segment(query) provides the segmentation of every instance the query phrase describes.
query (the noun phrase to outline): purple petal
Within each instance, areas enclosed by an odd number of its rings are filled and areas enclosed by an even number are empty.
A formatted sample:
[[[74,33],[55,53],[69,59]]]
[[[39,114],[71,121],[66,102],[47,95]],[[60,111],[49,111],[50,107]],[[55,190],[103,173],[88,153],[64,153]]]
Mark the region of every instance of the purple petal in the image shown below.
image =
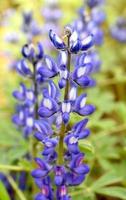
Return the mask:
[[[88,165],[83,164],[74,169],[75,172],[79,174],[85,174],[89,173],[90,169]]]
[[[76,111],[77,113],[83,116],[85,115],[89,115],[93,113],[95,110],[95,106],[91,105],[86,105],[81,109],[77,111],[76,109]]]
[[[93,46],[94,43],[93,36],[94,35],[90,35],[85,38],[80,42],[81,44],[81,49],[80,47],[81,51],[85,51],[89,49],[89,48]]]
[[[35,178],[41,178],[47,175],[48,171],[46,170],[36,169],[32,171],[31,175]]]

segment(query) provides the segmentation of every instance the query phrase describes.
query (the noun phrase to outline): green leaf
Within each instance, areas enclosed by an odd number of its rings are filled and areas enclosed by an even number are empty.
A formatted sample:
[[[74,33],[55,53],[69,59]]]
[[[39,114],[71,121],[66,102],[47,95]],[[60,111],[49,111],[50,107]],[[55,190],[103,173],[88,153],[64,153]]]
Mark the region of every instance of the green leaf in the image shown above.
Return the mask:
[[[95,151],[93,146],[89,141],[85,140],[80,140],[79,143],[80,148],[82,152],[94,154]]]
[[[26,168],[24,169],[32,170],[32,166],[30,161],[25,159],[21,159],[19,163],[20,166]]]
[[[113,197],[120,198],[122,200],[126,200],[126,188],[114,186],[111,187],[101,188],[96,191],[96,193],[104,195],[107,195]]]
[[[10,200],[9,194],[8,193],[2,181],[0,181],[0,200]]]
[[[109,172],[104,175],[94,182],[92,186],[91,185],[92,190],[96,191],[96,190],[100,189],[100,191],[102,187],[112,184],[119,182],[121,182],[123,180],[123,176],[117,174],[116,172],[112,171],[110,172]]]

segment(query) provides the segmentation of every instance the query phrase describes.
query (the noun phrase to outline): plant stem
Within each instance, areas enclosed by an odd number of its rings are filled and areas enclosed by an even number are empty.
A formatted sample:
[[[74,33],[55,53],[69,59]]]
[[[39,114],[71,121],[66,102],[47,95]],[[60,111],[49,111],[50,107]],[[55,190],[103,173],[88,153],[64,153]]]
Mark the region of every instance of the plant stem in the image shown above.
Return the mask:
[[[33,77],[34,91],[34,95],[36,99],[35,105],[34,108],[35,115],[35,119],[38,119],[38,87],[36,79],[36,62],[34,62],[33,65],[34,73]]]
[[[7,175],[8,180],[10,183],[12,187],[16,193],[20,200],[27,200],[23,193],[18,187],[16,183],[13,178],[9,175]]]
[[[59,135],[60,135],[59,141],[58,152],[58,165],[62,165],[64,161],[63,162],[63,158],[64,154],[63,156],[64,152],[64,136],[66,128],[64,124],[65,123],[62,123],[61,128]]]
[[[67,67],[68,72],[70,72],[71,56],[71,54],[69,50],[70,43],[69,45],[70,41],[70,37],[68,34],[68,48],[67,52],[68,56]],[[69,89],[69,79],[67,79],[67,81],[65,89],[64,100],[67,100],[68,99]]]
[[[36,79],[36,62],[33,61],[33,80],[34,94],[35,98],[34,113],[34,119],[37,120],[39,118],[38,113],[38,109],[39,105],[38,100],[38,85]],[[33,134],[30,139],[30,145],[31,143],[30,147],[31,147],[30,149],[32,157],[32,164],[34,167],[35,162],[34,164],[34,158],[35,158],[37,154],[37,150],[36,148],[37,142],[34,137]],[[34,194],[36,190],[35,184],[34,186],[34,182],[33,181],[32,190]],[[34,134],[34,131],[33,132]]]
[[[62,122],[61,128],[59,134],[59,139],[58,154],[58,162],[57,160],[58,165],[62,165],[64,162],[64,139],[66,128],[65,124]],[[67,67],[68,72],[70,72],[71,56],[71,54],[69,50],[70,42],[70,35],[71,34],[67,35],[68,42],[67,40],[68,46],[67,52],[68,56]],[[70,87],[69,83],[69,79],[67,79],[67,81],[64,94],[64,100],[68,100],[69,88]]]
[[[4,170],[13,171],[30,171],[30,169],[21,167],[21,166],[5,165],[0,164],[0,170],[6,171]]]

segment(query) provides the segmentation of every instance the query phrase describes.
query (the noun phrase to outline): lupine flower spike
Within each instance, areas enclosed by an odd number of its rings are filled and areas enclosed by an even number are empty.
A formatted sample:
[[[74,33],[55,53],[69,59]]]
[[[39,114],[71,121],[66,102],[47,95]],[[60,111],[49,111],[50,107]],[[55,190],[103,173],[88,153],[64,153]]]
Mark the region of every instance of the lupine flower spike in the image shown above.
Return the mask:
[[[69,186],[75,186],[82,183],[90,169],[88,165],[84,163],[84,153],[81,153],[79,147],[79,141],[86,138],[90,134],[90,130],[86,126],[88,122],[87,116],[91,114],[95,111],[95,107],[90,104],[86,104],[87,95],[85,93],[78,95],[78,89],[81,88],[89,87],[94,84],[91,74],[93,70],[92,60],[87,61],[86,57],[88,57],[87,50],[93,46],[94,42],[93,35],[90,34],[82,40],[76,30],[69,26],[65,27],[65,35],[67,38],[67,42],[65,42],[52,30],[50,30],[49,35],[52,44],[59,52],[58,58],[56,62],[51,56],[44,56],[44,58],[37,63],[37,74],[45,80],[47,84],[45,86],[42,93],[42,100],[38,112],[40,118],[34,122],[35,133],[34,135],[37,140],[43,144],[42,158],[34,158],[38,168],[32,171],[32,175],[34,178],[36,183],[40,190],[40,192],[35,196],[35,200],[71,200],[69,193],[68,195]],[[76,123],[70,128],[71,113],[74,113],[86,117],[82,120]],[[52,81],[55,76],[59,76],[58,86]],[[71,69],[71,65],[72,57],[76,57],[78,59],[74,59],[74,70]],[[56,190],[54,190],[53,183],[55,186]]]

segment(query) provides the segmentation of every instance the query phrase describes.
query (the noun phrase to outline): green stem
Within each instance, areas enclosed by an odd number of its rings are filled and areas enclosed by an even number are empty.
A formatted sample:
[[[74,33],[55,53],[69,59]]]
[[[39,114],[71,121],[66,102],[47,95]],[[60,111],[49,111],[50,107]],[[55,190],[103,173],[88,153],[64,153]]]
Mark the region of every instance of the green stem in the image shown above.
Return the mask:
[[[64,162],[64,139],[66,128],[65,124],[63,123],[62,122],[61,128],[59,134],[60,137],[59,138],[58,153],[58,162],[57,160],[58,165],[62,165]],[[67,51],[68,55],[67,68],[68,72],[70,72],[71,56],[71,54],[69,50],[70,42],[70,34],[67,36],[68,40],[68,47]],[[69,79],[67,79],[67,81],[64,94],[64,100],[68,100],[69,89],[70,85],[69,83]]]
[[[38,119],[38,85],[36,79],[36,62],[33,61],[33,82],[34,90],[34,94],[36,101],[34,107],[34,118],[35,120]],[[31,150],[32,158],[33,160],[36,156],[36,145],[37,143],[34,139],[33,134],[30,139],[31,146],[30,144],[31,148],[29,149]]]
[[[5,165],[0,164],[0,170],[6,171],[4,170],[13,171],[30,171],[30,169],[21,167],[21,166]]]
[[[36,99],[35,108],[34,106],[35,115],[35,119],[38,119],[38,87],[36,79],[36,63],[33,63],[34,74],[33,78],[34,90],[34,94]]]
[[[27,200],[23,193],[18,187],[16,183],[13,178],[9,175],[7,175],[8,180],[10,183],[12,187],[16,193],[20,200]]]
[[[38,109],[39,105],[38,100],[38,85],[36,79],[36,62],[33,61],[33,82],[34,90],[35,102],[36,100],[34,107],[34,119],[37,120],[39,118],[38,113]],[[33,136],[34,135],[31,135],[30,142],[30,152],[32,156],[32,166],[36,165],[35,164],[34,159],[35,158],[37,154],[37,150],[36,145],[37,147],[37,142]],[[36,188],[34,183],[33,181],[32,188],[33,193],[37,192],[36,191]]]
[[[65,131],[66,127],[65,127],[64,123],[62,123],[61,128],[59,135],[60,135],[59,141],[58,152],[58,165],[62,165],[64,161],[63,159],[64,155],[64,139]]]

